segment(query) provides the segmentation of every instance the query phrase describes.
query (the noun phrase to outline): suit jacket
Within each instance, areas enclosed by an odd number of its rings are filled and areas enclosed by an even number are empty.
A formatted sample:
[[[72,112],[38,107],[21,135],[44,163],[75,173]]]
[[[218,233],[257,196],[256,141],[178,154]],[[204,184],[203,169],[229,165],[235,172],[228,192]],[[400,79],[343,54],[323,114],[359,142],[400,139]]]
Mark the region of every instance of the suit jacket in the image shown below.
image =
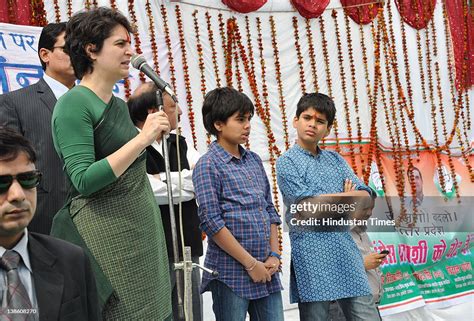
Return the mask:
[[[37,300],[40,321],[74,321],[99,320],[97,292],[93,273],[90,266],[89,260],[81,248],[67,242],[48,236],[36,233],[29,233],[28,248],[31,263],[32,273]]]
[[[44,174],[37,190],[37,208],[36,213],[28,228],[31,231],[46,234],[50,232],[53,216],[64,204],[69,188],[69,183],[63,171],[63,164],[55,151],[52,139],[51,118],[56,99],[52,91],[43,78],[36,83],[32,85],[0,96],[0,124],[16,130],[31,142],[37,153],[36,167]]]

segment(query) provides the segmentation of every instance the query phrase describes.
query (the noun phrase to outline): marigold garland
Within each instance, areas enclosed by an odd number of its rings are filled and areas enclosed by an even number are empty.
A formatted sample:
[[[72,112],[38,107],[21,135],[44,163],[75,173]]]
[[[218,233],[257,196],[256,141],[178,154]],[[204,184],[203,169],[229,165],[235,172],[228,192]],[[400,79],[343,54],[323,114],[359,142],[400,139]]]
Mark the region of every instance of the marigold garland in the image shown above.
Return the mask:
[[[224,72],[226,80],[226,85],[230,87],[232,82],[231,65],[231,60],[228,60],[227,54],[228,50],[227,46],[226,31],[225,32],[226,23],[224,23],[222,13],[219,13],[218,16],[219,27],[219,31],[221,38],[221,44],[224,58],[225,66],[225,72]]]
[[[149,0],[147,0],[145,6],[145,11],[146,9],[149,25],[148,23],[148,28],[150,36],[150,41],[154,70],[158,73],[156,74],[160,75],[160,71],[158,53],[158,49],[156,39],[154,19],[153,13],[151,8],[151,4]],[[178,24],[178,28],[182,27],[182,22],[179,8],[177,5],[176,11],[178,15],[179,13],[179,19],[177,16]]]
[[[271,30],[272,43],[274,58],[275,71],[277,84],[278,88],[279,102],[280,111],[282,116],[282,121],[284,134],[285,150],[288,150],[290,147],[289,141],[288,126],[288,122],[286,112],[286,105],[284,96],[283,91],[282,79],[280,63],[279,58],[279,52],[276,34],[276,30],[275,23],[273,16],[270,16],[269,19]]]
[[[328,91],[329,97],[333,98],[332,85],[332,79],[330,67],[330,61],[328,49],[328,44],[326,39],[325,24],[323,14],[319,18],[319,23],[321,34],[321,38],[325,68],[326,76],[326,80]],[[334,131],[335,139],[336,144],[335,149],[337,153],[340,153],[341,151],[339,143],[338,126],[337,118],[336,116],[332,127]],[[326,139],[324,138],[320,146],[324,149]]]
[[[197,149],[197,138],[195,126],[195,114],[193,108],[193,101],[191,87],[189,71],[189,67],[187,61],[187,56],[185,40],[184,35],[183,24],[181,12],[179,5],[175,5],[175,11],[178,29],[179,38],[180,46],[182,54],[182,61],[184,80],[186,95],[186,100],[187,104],[188,112],[187,111],[190,126],[193,143],[194,149],[198,150]]]
[[[66,6],[67,8],[67,14],[68,18],[71,18],[72,14],[72,0],[67,0]]]
[[[398,122],[399,118],[404,119],[401,117],[397,116],[397,107],[392,79],[392,72],[396,73],[391,63],[391,58],[393,54],[391,50],[391,46],[386,23],[384,18],[382,15],[381,22],[381,26],[383,34],[383,49],[385,60],[387,86],[389,98],[389,104],[390,114],[392,118],[392,122],[394,138],[393,152],[395,161],[395,165],[394,169],[397,174],[395,179],[399,197],[404,207],[404,191],[405,179],[403,165],[403,157],[400,130]],[[403,208],[402,213],[405,212]]]
[[[398,141],[398,145],[396,141],[394,132],[396,127],[396,115],[393,114],[394,109],[394,97],[391,83],[390,66],[387,46],[388,38],[382,8],[379,8],[379,15],[377,16],[378,26],[377,35],[374,36],[375,31],[373,27],[372,32],[374,38],[379,37],[380,41],[380,47],[381,45],[383,50],[385,61],[385,72],[387,80],[387,92],[389,92],[390,100],[390,104],[387,102],[386,91],[384,87],[383,79],[381,78],[379,83],[380,87],[379,92],[380,90],[385,117],[385,121],[389,135],[390,141],[393,148],[394,169],[396,173],[395,182],[397,193],[400,199],[400,214],[396,220],[396,227],[400,226],[400,224],[406,217],[406,212],[404,200],[404,177],[400,173],[400,169],[402,164],[401,155],[398,151],[400,151],[399,136],[397,135]],[[379,149],[375,148],[376,160],[381,164],[381,160],[377,160],[381,157]],[[394,124],[393,129],[390,118],[391,113]],[[390,204],[388,197],[387,199],[387,204]],[[388,107],[390,105],[390,112]],[[381,167],[379,167],[380,172]]]
[[[200,40],[199,25],[198,18],[197,13],[198,15],[198,10],[194,10],[193,14],[192,12],[195,34],[196,42],[196,46],[198,57],[198,62],[200,73],[201,89],[202,97],[204,98],[206,94],[206,86],[205,67],[203,57],[203,48]],[[206,141],[207,145],[210,145],[211,141],[211,137],[209,133],[207,133],[207,137]]]
[[[110,7],[115,10],[117,10],[116,1],[117,0],[110,0]]]
[[[259,17],[256,18],[257,30],[257,39],[259,51],[260,63],[261,67],[262,89],[262,95],[264,103],[264,108],[266,116],[270,124],[271,119],[270,106],[268,98],[268,90],[266,82],[266,71],[264,55],[264,47],[262,34],[261,29],[261,21]],[[269,161],[271,167],[272,183],[272,190],[274,197],[274,205],[278,213],[280,210],[278,195],[278,191],[276,173],[276,161],[273,150],[269,150],[271,151]]]
[[[236,41],[233,41],[232,45],[233,47],[233,51],[232,51],[234,58],[235,74],[237,85],[237,89],[241,92],[243,92],[242,75],[240,69],[240,60],[238,50],[238,46]],[[246,149],[250,149],[250,139],[245,142]],[[251,57],[250,61],[252,65],[253,63],[253,52],[249,51],[249,56]],[[236,25],[236,18],[231,18],[234,22],[234,28]],[[256,75],[254,73],[254,69],[251,69],[252,75]],[[236,32],[236,28],[235,27],[232,31],[232,32]],[[236,39],[233,37],[229,37],[229,39]],[[243,60],[246,57],[242,57]]]
[[[53,3],[54,8],[55,12],[55,21],[56,23],[60,23],[61,21],[60,9],[59,5],[58,0],[54,0]]]
[[[134,29],[133,35],[135,48],[135,52],[140,55],[141,53],[142,55],[141,45],[141,41],[139,35],[137,20],[137,19],[134,7],[134,0],[128,0],[128,9],[131,23]],[[146,80],[144,75],[141,71],[139,74],[139,79],[143,84]]]
[[[343,12],[346,31],[348,51],[349,55],[349,59],[351,79],[353,92],[353,102],[356,115],[357,139],[357,144],[359,144],[356,149],[356,153],[361,156],[359,157],[361,164],[362,176],[364,172],[364,160],[361,154],[362,154],[361,143],[362,145],[362,131],[360,119],[359,106],[359,100],[358,95],[355,64],[354,59],[352,41],[352,36],[351,23],[349,20],[349,14]]]
[[[431,43],[429,33],[429,29],[428,26],[425,30],[426,52],[427,67],[428,77],[428,81],[429,97],[431,105],[431,113],[433,133],[435,145],[435,149],[433,152],[435,155],[437,163],[437,169],[438,173],[439,181],[442,191],[446,191],[446,184],[442,170],[442,165],[441,158],[439,150],[439,137],[437,119],[437,110],[434,95],[434,90],[432,70],[431,47]]]
[[[299,68],[299,74],[301,89],[302,93],[305,94],[306,92],[305,80],[304,63],[301,50],[301,47],[299,43],[299,37],[298,18],[294,15],[292,20],[293,22],[294,36],[295,41],[294,42],[297,55],[298,64]]]
[[[405,26],[405,24],[400,17],[400,25],[402,37],[402,47],[404,60],[405,72],[405,78],[407,87],[408,99],[408,107],[412,113],[414,113],[413,94],[412,86],[411,82],[410,65],[408,56],[407,41]],[[417,135],[415,135],[415,141],[416,157],[419,162],[420,159],[420,137]],[[403,5],[403,1],[399,1],[399,8],[401,15],[403,15],[404,9]]]
[[[208,35],[209,43],[211,48],[213,67],[214,67],[214,71],[216,82],[217,87],[221,87],[220,82],[219,68],[217,59],[217,55],[213,33],[213,31],[211,25],[211,15],[206,11],[205,15],[207,26]]]
[[[245,19],[246,34],[247,40],[247,47],[249,60],[250,64],[251,71],[255,76],[255,64],[253,50],[252,39],[252,35],[250,31],[250,25],[248,16],[246,16]]]
[[[176,90],[177,89],[174,62],[172,50],[170,34],[167,16],[167,11],[165,5],[161,4],[161,11],[163,23],[164,32],[165,36],[165,41],[167,46],[168,52],[168,59],[169,63],[170,75],[171,84],[172,88]]]
[[[339,72],[340,77],[343,96],[343,102],[344,110],[346,121],[349,143],[349,153],[351,161],[351,165],[354,173],[358,173],[355,156],[354,150],[354,146],[352,138],[352,131],[349,104],[347,93],[346,81],[344,69],[344,58],[342,48],[340,31],[337,16],[337,11],[332,9],[332,17],[334,22],[337,45]]]
[[[391,7],[391,3],[387,3],[387,7],[389,22],[389,30],[388,30],[391,43],[389,49],[391,60],[392,69],[394,73],[398,73],[398,61],[396,57],[395,39],[393,27],[393,19]],[[403,135],[405,147],[405,155],[407,159],[408,165],[408,169],[413,168],[413,164],[410,150],[410,146],[408,136],[405,119],[405,116],[402,108],[397,108],[399,113],[399,117],[401,121]],[[398,98],[399,104],[403,105],[407,108],[407,103],[404,97],[403,89],[400,82],[395,80],[395,83],[397,87]],[[408,176],[408,181],[410,185],[410,188],[412,195],[416,195],[416,183],[411,172]],[[416,215],[418,211],[416,202],[413,202],[412,209],[413,207],[413,215],[416,221]],[[399,174],[403,177],[400,183],[404,185],[404,176],[405,174],[403,168],[400,168]],[[401,143],[400,145],[400,162],[403,162],[403,153],[401,150]]]
[[[374,21],[371,22],[371,30],[374,46],[375,67],[374,82],[374,89],[371,104],[371,146],[372,150],[375,155],[375,160],[381,180],[383,190],[386,191],[385,178],[381,158],[381,153],[378,144],[377,119],[377,101],[378,103],[377,94],[380,92],[384,101],[384,92],[382,86],[383,85],[381,67],[381,31],[379,27],[379,32],[375,31]],[[385,198],[390,215],[393,218],[393,210],[390,197]],[[383,8],[379,6],[377,19],[379,20],[381,15],[383,15]],[[364,181],[368,182],[369,178],[368,176]],[[371,164],[371,158],[370,156],[368,159]],[[368,174],[367,175],[370,175],[370,170],[367,170]],[[385,101],[384,102],[385,107]]]
[[[233,18],[227,20],[226,25],[226,30],[227,34],[226,39],[227,41],[225,47],[224,53],[226,64],[226,69],[225,73],[226,77],[226,82],[228,87],[233,87],[233,81],[232,62],[233,58],[232,55],[234,43],[234,36],[235,22]]]
[[[443,132],[443,137],[445,142],[446,150],[448,157],[448,162],[450,170],[452,180],[456,195],[456,197],[460,202],[460,197],[458,185],[456,178],[456,174],[452,157],[450,146],[450,142],[448,142],[448,135],[446,125],[442,90],[439,63],[437,59],[435,62],[435,71],[437,87],[437,91],[438,97],[441,120]],[[432,19],[430,23],[434,56],[437,56],[438,52],[436,31],[435,29],[434,20]]]
[[[235,72],[234,74],[236,79],[237,87],[238,91],[243,92],[242,75],[240,69],[240,60],[237,45],[234,40],[233,47],[233,52],[232,50],[234,60]],[[247,140],[246,144],[248,148],[248,146],[249,142]]]
[[[44,2],[41,0],[31,0],[30,3],[31,16],[30,19],[30,25],[35,26],[44,26],[48,24],[46,17],[46,13],[44,7]]]
[[[306,33],[308,45],[311,68],[312,77],[315,91],[319,93],[319,84],[317,72],[317,67],[316,63],[314,46],[311,28],[311,23],[310,19],[305,19],[306,27]]]
[[[362,54],[362,59],[364,71],[364,75],[366,84],[366,91],[371,113],[370,140],[369,149],[367,157],[367,163],[362,168],[363,181],[367,186],[369,178],[372,160],[374,154],[374,150],[377,146],[377,142],[375,142],[375,146],[373,140],[374,135],[373,131],[377,131],[376,121],[376,117],[377,109],[376,107],[378,82],[376,82],[377,76],[377,70],[374,71],[374,90],[372,93],[368,68],[368,64],[367,49],[365,42],[366,41],[365,37],[364,26],[359,23],[360,42]],[[376,60],[375,69],[380,69],[380,62]],[[380,45],[374,40],[374,47]],[[361,11],[358,7],[358,13],[360,17]],[[375,99],[375,102],[372,101]]]

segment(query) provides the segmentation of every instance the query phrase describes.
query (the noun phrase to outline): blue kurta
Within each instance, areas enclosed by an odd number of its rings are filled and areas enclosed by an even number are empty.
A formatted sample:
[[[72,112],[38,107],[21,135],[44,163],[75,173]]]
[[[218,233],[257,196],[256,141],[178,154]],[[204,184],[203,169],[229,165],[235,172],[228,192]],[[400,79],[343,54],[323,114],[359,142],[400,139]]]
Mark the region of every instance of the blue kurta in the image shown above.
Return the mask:
[[[318,232],[317,227],[309,230],[299,230],[289,223],[292,251],[291,255],[292,265],[290,283],[290,299],[291,303],[303,302],[327,301],[351,297],[370,295],[371,293],[361,254],[351,236],[348,227],[336,232]],[[313,196],[343,192],[345,179],[350,179],[355,184],[357,190],[366,190],[372,195],[371,190],[360,181],[342,157],[337,153],[318,149],[318,154],[315,156],[298,145],[294,145],[277,160],[277,171],[278,183],[287,209],[286,216],[287,223],[293,217],[290,211],[291,204],[296,204],[303,199]]]

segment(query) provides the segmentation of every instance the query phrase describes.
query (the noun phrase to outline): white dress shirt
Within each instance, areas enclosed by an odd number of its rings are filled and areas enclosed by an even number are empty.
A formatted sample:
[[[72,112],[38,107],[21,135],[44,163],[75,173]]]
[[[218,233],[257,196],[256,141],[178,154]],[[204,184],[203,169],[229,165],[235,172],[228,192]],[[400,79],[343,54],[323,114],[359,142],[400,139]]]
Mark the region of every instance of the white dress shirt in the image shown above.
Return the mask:
[[[49,76],[45,73],[43,76],[43,78],[50,88],[55,96],[57,100],[69,90],[69,88],[65,86],[65,85],[53,78]]]
[[[194,186],[192,181],[192,169],[201,156],[192,146],[188,145],[188,147],[186,155],[180,155],[180,157],[187,157],[191,170],[185,169],[181,170],[181,183],[180,181],[179,172],[171,172],[171,182],[173,198],[173,204],[178,204],[180,200],[183,202],[189,201],[195,198],[194,190]],[[160,179],[151,174],[147,174],[150,183],[156,200],[159,205],[163,205],[168,204],[168,199],[166,177],[166,173],[164,172],[159,174]],[[162,156],[162,141],[159,142],[155,141],[151,146],[153,148]]]
[[[32,275],[33,272],[31,268],[30,259],[27,246],[28,244],[28,232],[25,227],[25,232],[20,240],[12,249],[20,255],[21,259],[18,266],[19,277],[27,292],[31,303],[32,303],[32,307],[37,307],[36,295]],[[7,282],[7,272],[3,269],[0,268],[0,293],[2,304],[7,298],[8,289]],[[0,245],[0,258],[6,251],[6,249]]]

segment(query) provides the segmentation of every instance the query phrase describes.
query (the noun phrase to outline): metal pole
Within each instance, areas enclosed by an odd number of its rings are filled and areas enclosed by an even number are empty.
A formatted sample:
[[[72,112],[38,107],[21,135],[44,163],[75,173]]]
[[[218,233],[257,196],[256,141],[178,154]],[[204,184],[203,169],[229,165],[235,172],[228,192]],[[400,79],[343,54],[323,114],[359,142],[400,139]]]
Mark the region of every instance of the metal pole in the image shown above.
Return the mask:
[[[168,198],[170,221],[172,235],[173,245],[173,256],[175,264],[180,262],[179,261],[178,240],[177,236],[177,232],[173,201],[171,181],[170,164],[169,160],[168,139],[169,135],[164,135],[162,139],[163,153],[163,157],[165,161],[165,167],[167,186]],[[176,285],[177,291],[178,311],[178,315],[181,319],[185,317],[184,313],[183,296],[183,282],[180,271],[177,269],[175,269]],[[157,105],[160,110],[163,110],[163,102],[162,93],[159,89],[156,92],[156,99]]]

